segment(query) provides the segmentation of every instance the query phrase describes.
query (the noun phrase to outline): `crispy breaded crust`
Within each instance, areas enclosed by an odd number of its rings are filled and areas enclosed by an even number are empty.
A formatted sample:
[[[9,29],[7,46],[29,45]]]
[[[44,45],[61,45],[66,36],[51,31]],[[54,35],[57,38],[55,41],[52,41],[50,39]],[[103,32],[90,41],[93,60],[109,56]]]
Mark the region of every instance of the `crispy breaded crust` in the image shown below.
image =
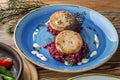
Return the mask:
[[[73,26],[75,23],[75,18],[70,12],[62,10],[61,10],[59,11],[58,11],[52,14],[50,18],[50,26],[54,29],[58,31],[61,31]]]
[[[83,44],[82,38],[81,37],[79,33],[69,30],[65,30],[61,32],[56,36],[55,41],[55,45],[57,50],[65,54],[69,54],[78,52],[81,48]]]

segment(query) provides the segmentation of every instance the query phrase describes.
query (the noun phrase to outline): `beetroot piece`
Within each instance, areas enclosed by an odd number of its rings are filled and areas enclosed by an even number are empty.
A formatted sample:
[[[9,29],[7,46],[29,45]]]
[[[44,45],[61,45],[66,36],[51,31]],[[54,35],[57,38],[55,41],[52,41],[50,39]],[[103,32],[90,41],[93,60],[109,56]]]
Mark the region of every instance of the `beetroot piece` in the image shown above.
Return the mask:
[[[70,54],[66,55],[68,54],[63,54],[57,50],[55,46],[55,42],[54,41],[50,43],[45,45],[44,48],[47,48],[51,56],[56,60],[61,61],[59,62],[63,62],[67,59],[65,58],[69,58],[72,63],[72,65],[76,64],[82,60],[82,57],[83,59],[86,55],[88,49],[88,45],[84,42],[82,47],[80,51],[76,53]]]
[[[57,30],[53,29],[52,28],[48,22],[47,31],[49,32],[55,36],[59,34],[61,32],[59,31],[55,31]]]
[[[47,31],[51,33],[52,35],[56,36],[62,31],[57,31],[51,27],[49,23],[48,22]],[[75,25],[77,26],[75,30],[75,31],[79,33],[81,29],[81,25]]]

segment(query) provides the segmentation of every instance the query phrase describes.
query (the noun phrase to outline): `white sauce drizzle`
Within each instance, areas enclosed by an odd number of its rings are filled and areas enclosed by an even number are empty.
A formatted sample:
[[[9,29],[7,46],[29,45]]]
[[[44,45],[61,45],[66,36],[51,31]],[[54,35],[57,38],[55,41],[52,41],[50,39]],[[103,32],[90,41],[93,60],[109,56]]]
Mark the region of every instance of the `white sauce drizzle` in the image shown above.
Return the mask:
[[[94,38],[94,39],[96,43],[96,46],[98,49],[99,45],[99,40],[97,35],[95,33]]]
[[[44,55],[39,53],[40,54],[36,54],[37,57],[44,61],[47,61],[47,59]]]
[[[64,61],[64,64],[68,66],[69,65],[67,61]]]
[[[93,56],[97,55],[97,51],[93,51],[90,55],[90,57],[94,57]]]
[[[37,32],[40,30],[38,29],[34,30]]]
[[[39,31],[37,28],[33,33],[33,42],[35,39],[35,35],[37,35]]]
[[[32,51],[30,52],[34,55],[38,54],[38,52],[36,51]]]
[[[78,62],[77,65],[82,65],[82,62]]]
[[[87,63],[89,60],[90,59],[84,58],[83,58],[81,62],[83,63]]]
[[[39,58],[44,61],[45,61],[49,60],[42,54],[41,54],[37,51],[31,51],[32,54],[37,56]]]
[[[40,49],[40,45],[36,43],[34,43],[33,46],[36,50],[39,50]]]

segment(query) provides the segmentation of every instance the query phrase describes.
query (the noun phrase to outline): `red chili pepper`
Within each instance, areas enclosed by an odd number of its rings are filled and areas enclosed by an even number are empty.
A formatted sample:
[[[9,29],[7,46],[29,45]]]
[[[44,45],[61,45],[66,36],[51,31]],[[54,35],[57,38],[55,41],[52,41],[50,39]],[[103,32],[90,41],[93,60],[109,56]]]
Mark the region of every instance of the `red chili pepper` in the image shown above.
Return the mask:
[[[13,64],[12,59],[8,58],[4,59],[0,59],[0,66],[2,66],[6,68],[10,68],[12,65]]]

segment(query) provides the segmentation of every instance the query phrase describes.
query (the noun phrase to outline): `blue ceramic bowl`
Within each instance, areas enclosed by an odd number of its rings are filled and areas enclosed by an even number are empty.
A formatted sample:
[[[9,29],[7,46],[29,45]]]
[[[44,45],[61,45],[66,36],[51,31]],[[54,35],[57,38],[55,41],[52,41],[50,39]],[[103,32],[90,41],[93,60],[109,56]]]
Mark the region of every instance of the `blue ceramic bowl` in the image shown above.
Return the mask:
[[[37,65],[44,68],[56,71],[63,72],[80,72],[89,70],[97,67],[109,60],[115,52],[118,46],[118,36],[116,31],[114,27],[109,20],[108,20],[103,16],[97,12],[95,11],[84,7],[72,5],[66,5],[62,4],[64,5],[57,5],[49,6],[38,9],[35,10],[29,13],[25,16],[20,21],[17,25],[15,32],[15,42],[17,47],[23,54],[28,60]],[[49,53],[47,49],[41,48],[41,50],[39,52],[45,55],[48,59],[48,61],[43,61],[39,59],[39,58],[32,54],[31,53],[32,49],[33,51],[33,43],[37,43],[41,46],[46,45],[44,44],[49,43],[51,38],[53,38],[53,37],[48,31],[47,33],[47,29],[45,25],[40,25],[43,23],[47,22],[49,19],[52,13],[59,10],[66,10],[70,12],[74,15],[75,14],[80,14],[82,17],[83,18],[82,29],[80,32],[81,35],[84,41],[87,42],[89,49],[89,50],[86,57],[88,57],[92,51],[96,50],[98,54],[91,58],[90,59],[88,63],[80,65],[68,66],[67,66],[63,63],[57,61],[52,58]],[[98,48],[95,47],[94,42],[94,37],[95,33],[97,35],[99,40],[100,44]],[[34,37],[34,41],[33,38],[33,32],[37,29],[35,28],[39,28],[40,30],[37,35],[37,36]]]
[[[8,70],[10,70],[11,73],[12,71],[14,78],[15,76],[15,80],[21,80],[23,72],[23,66],[24,68],[23,62],[19,54],[17,53],[19,52],[15,52],[17,51],[12,48],[10,48],[12,47],[8,45],[1,42],[0,43],[0,58],[8,58],[12,59],[13,63],[12,67]]]

